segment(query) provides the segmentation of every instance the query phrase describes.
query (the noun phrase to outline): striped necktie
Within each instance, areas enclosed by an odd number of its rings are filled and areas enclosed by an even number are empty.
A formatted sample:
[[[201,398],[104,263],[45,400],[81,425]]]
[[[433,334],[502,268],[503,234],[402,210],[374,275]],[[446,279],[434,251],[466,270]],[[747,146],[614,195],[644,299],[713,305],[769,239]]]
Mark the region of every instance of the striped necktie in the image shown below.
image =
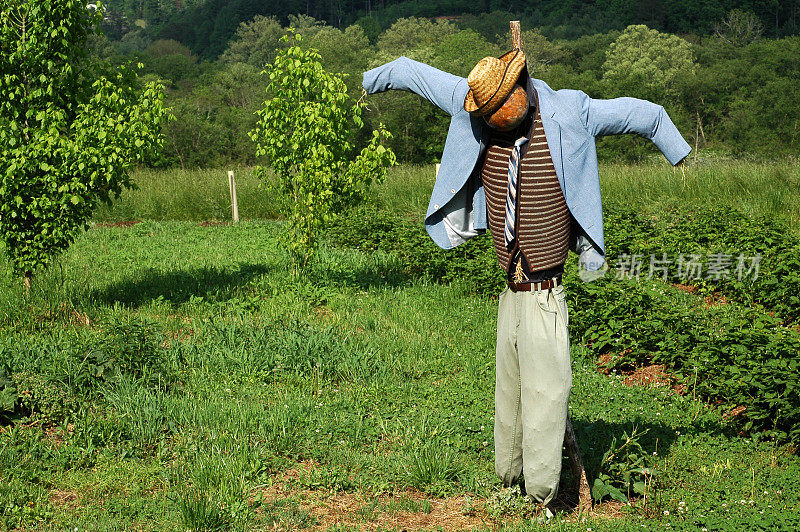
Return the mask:
[[[508,184],[505,221],[505,229],[504,233],[506,246],[509,251],[512,249],[515,241],[515,225],[518,184],[518,173],[521,150],[521,146],[528,142],[529,139],[525,137],[520,137],[515,143],[512,149],[508,169]]]

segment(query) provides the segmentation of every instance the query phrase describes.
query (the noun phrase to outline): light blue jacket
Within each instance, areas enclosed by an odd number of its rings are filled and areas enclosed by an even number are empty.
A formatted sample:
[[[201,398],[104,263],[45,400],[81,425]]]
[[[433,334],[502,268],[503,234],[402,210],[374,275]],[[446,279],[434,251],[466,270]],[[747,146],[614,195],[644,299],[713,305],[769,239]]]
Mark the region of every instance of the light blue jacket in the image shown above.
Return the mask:
[[[581,265],[588,270],[599,270],[605,261],[605,249],[598,165],[595,144],[595,137],[614,134],[635,133],[653,141],[673,166],[684,159],[691,150],[661,105],[634,98],[594,99],[577,90],[553,90],[541,80],[529,78],[529,90],[534,87],[538,95],[541,118],[551,155],[568,208],[579,226],[578,234],[572,237],[571,248],[580,255]],[[485,197],[480,177],[479,161],[487,145],[489,129],[482,118],[471,116],[464,108],[464,100],[468,90],[467,80],[405,57],[400,58],[363,73],[363,87],[369,94],[395,89],[411,91],[427,99],[452,116],[440,166],[425,219],[426,229],[436,244],[445,249],[451,249],[487,229]]]

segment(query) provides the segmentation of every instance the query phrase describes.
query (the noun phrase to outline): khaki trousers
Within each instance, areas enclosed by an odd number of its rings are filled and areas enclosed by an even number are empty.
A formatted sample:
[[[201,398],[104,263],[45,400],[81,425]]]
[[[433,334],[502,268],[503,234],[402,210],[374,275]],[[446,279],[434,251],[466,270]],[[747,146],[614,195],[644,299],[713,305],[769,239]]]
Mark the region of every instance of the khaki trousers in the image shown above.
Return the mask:
[[[572,378],[568,332],[568,314],[563,285],[551,289],[532,292],[513,292],[507,288],[500,295],[497,332],[495,405],[495,471],[505,486],[510,486],[517,482],[523,470],[526,493],[546,505],[556,496],[561,468],[562,451]]]

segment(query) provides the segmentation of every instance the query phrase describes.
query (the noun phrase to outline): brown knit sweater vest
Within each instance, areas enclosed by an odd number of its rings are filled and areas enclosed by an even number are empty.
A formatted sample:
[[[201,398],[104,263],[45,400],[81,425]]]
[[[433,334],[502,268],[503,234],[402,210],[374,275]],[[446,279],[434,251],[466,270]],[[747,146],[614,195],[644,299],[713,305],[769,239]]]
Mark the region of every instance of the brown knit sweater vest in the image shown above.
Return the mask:
[[[534,118],[531,137],[520,163],[516,226],[517,243],[532,272],[554,267],[563,264],[567,258],[570,224],[570,215],[554,167],[537,107]],[[495,132],[486,153],[482,170],[482,179],[486,198],[488,221],[499,263],[502,269],[508,273],[510,260],[514,250],[510,253],[506,248],[504,239],[505,207],[508,183],[508,165],[514,141],[520,136],[519,132],[505,133]]]

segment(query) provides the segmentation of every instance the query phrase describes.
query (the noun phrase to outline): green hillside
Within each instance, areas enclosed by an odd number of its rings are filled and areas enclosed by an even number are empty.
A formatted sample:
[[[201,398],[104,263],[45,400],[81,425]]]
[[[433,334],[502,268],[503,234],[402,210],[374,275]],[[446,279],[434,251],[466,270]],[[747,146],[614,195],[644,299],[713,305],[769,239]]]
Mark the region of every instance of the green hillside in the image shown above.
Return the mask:
[[[340,29],[357,22],[374,38],[400,17],[455,17],[462,28],[471,28],[491,39],[510,16],[521,19],[526,27],[539,27],[547,36],[569,38],[623,28],[631,24],[645,24],[662,32],[708,34],[713,32],[717,23],[733,8],[755,13],[769,37],[779,37],[797,34],[800,3],[796,0],[777,0],[769,2],[750,0],[726,0],[702,2],[683,0],[537,0],[517,3],[482,0],[478,2],[463,0],[387,0],[283,0],[279,2],[272,0],[110,0],[107,4],[113,20],[114,33],[120,35],[137,24],[147,23],[151,36],[179,40],[202,58],[215,58],[221,54],[240,23],[251,19],[257,15],[273,16],[286,23],[290,14],[304,14]]]

